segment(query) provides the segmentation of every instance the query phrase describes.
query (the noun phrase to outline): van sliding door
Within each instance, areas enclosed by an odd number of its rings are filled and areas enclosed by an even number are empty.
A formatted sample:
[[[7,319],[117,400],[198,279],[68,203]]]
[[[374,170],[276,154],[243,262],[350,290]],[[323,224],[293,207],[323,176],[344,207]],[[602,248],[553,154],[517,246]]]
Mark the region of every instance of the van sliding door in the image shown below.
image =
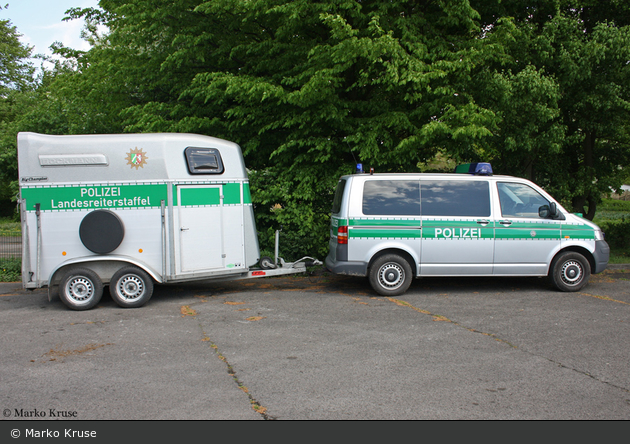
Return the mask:
[[[488,275],[493,273],[494,223],[491,216],[490,195],[490,188],[487,180],[452,180],[421,180],[422,245],[421,268],[420,272],[422,276],[473,275]]]

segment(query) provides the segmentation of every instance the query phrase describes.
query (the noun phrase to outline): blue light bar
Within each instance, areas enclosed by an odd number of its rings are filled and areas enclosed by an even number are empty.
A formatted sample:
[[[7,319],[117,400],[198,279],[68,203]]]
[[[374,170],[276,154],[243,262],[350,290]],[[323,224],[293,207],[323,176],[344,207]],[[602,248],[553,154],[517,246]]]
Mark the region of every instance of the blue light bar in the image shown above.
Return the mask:
[[[492,167],[491,167],[490,163],[482,162],[477,163],[473,163],[458,165],[455,169],[454,173],[461,173],[477,175],[493,175]]]

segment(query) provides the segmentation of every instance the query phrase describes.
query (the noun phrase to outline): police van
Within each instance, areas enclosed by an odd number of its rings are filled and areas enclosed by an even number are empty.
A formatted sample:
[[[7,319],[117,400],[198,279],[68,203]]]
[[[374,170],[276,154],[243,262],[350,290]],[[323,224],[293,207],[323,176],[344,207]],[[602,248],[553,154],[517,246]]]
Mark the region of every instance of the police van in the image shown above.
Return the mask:
[[[564,291],[578,291],[587,283],[591,273],[600,273],[608,266],[609,248],[600,229],[590,221],[567,211],[542,189],[531,182],[517,177],[493,175],[490,164],[478,163],[459,166],[452,174],[355,174],[341,177],[337,186],[332,210],[329,252],[324,264],[332,273],[368,277],[372,287],[379,295],[400,295],[408,289],[413,278],[436,276],[548,276],[557,289]]]
[[[254,278],[305,272],[307,263],[322,264],[308,256],[290,264],[278,256],[280,233],[276,232],[275,258],[261,258],[247,173],[240,147],[234,143],[216,138],[190,134],[144,134],[55,136],[24,132],[18,134],[19,204],[22,228],[22,271],[23,287],[29,289],[48,287],[50,300],[56,293],[70,309],[85,310],[97,305],[106,285],[115,302],[122,307],[140,307],[151,298],[154,283],[172,283],[199,280],[224,280]]]

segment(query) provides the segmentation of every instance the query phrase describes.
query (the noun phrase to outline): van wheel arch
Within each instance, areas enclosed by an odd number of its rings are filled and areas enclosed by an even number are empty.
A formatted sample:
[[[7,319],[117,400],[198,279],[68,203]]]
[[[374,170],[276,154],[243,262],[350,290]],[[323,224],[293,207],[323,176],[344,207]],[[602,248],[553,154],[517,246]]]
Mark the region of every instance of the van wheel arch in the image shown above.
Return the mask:
[[[552,272],[552,266],[555,261],[563,254],[567,252],[573,252],[581,254],[588,262],[592,271],[596,268],[596,264],[595,259],[592,253],[586,249],[578,246],[571,246],[558,251],[550,262],[550,265],[548,271],[548,275],[550,276]]]
[[[548,276],[552,284],[560,291],[571,292],[579,291],[588,283],[593,265],[593,260],[588,253],[581,249],[564,249],[556,255],[551,263]]]
[[[368,272],[370,268],[371,269],[376,260],[385,255],[390,254],[397,255],[406,260],[411,268],[413,277],[415,277],[415,271],[417,270],[417,266],[416,262],[412,256],[407,251],[399,249],[388,249],[382,250],[372,256],[368,265]]]
[[[409,287],[415,275],[415,262],[409,254],[401,250],[391,249],[380,252],[371,259],[368,269],[368,276],[370,284],[377,293],[383,296],[396,296],[404,293]]]

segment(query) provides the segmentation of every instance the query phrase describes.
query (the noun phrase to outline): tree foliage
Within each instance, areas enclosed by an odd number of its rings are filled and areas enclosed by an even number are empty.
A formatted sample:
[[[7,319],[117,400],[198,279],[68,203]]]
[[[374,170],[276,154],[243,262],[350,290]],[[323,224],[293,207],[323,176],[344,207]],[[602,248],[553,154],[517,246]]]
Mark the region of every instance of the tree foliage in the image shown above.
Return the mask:
[[[435,158],[459,161],[491,160],[497,172],[528,177],[544,186],[569,206],[592,217],[601,195],[620,185],[624,167],[630,163],[629,112],[630,9],[625,1],[610,0],[606,9],[592,0],[182,0],[101,0],[97,9],[71,9],[67,16],[86,19],[85,35],[93,45],[87,53],[57,46],[56,51],[67,58],[43,75],[37,91],[23,98],[23,108],[5,135],[20,130],[67,134],[121,132],[187,132],[208,134],[240,143],[249,169],[262,246],[271,249],[274,229],[283,227],[283,253],[291,257],[307,254],[324,257],[327,246],[329,213],[334,186],[339,176],[353,171],[356,161],[380,171],[423,171]],[[8,177],[16,173],[7,141],[3,141],[2,170]],[[107,26],[107,34],[99,34],[98,25]]]
[[[619,188],[627,172],[619,168],[630,165],[630,142],[628,131],[630,104],[630,7],[626,1],[610,0],[604,9],[600,2],[590,0],[574,1],[531,1],[514,0],[494,3],[478,2],[486,35],[482,39],[501,49],[493,61],[479,74],[477,103],[495,112],[499,120],[493,137],[491,154],[497,166],[503,171],[527,177],[544,186],[573,209],[592,219],[602,195]]]

